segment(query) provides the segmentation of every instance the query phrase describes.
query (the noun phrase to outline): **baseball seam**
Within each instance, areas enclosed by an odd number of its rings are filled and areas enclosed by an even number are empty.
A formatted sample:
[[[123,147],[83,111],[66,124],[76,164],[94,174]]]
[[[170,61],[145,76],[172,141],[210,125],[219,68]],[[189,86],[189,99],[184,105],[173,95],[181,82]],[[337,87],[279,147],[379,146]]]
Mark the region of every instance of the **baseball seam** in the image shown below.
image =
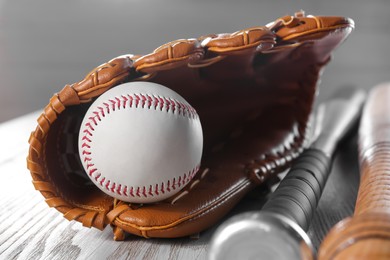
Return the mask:
[[[159,183],[147,186],[129,186],[114,182],[101,174],[93,162],[91,155],[91,150],[93,133],[100,122],[105,117],[113,111],[132,108],[152,109],[180,115],[192,119],[199,118],[196,110],[191,106],[175,99],[139,93],[141,94],[130,94],[118,96],[109,99],[101,105],[97,106],[96,110],[91,112],[92,115],[84,125],[81,148],[82,159],[88,175],[96,181],[96,183],[108,191],[122,196],[138,198],[144,197],[144,198],[156,196],[184,187],[194,176],[201,166],[197,165],[192,169],[178,177]]]

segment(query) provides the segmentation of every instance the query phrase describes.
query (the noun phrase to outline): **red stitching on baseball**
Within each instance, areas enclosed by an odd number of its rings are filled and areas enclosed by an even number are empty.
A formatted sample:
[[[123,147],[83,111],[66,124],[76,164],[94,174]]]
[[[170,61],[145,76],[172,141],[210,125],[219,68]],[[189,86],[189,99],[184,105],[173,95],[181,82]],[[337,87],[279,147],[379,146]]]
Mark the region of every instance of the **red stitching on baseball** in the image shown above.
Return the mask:
[[[101,119],[99,115],[99,112],[98,111],[94,111],[93,113],[97,118],[100,122],[101,120]]]
[[[183,175],[161,183],[157,183],[148,187],[142,186],[129,187],[125,185],[117,184],[106,178],[99,172],[97,168],[93,168],[94,164],[91,157],[91,145],[93,142],[91,138],[96,127],[101,120],[112,111],[129,108],[139,108],[139,107],[174,113],[193,119],[198,117],[196,110],[191,106],[174,99],[146,94],[139,93],[141,94],[129,94],[126,96],[115,97],[107,101],[110,103],[104,102],[102,106],[97,106],[97,110],[93,111],[87,122],[85,123],[83,133],[81,148],[82,148],[81,154],[88,170],[88,174],[95,179],[95,181],[107,190],[111,192],[129,197],[148,197],[163,194],[184,186],[189,182],[199,169],[199,165]]]
[[[91,136],[92,136],[92,134],[88,129],[84,129],[83,132],[83,133],[88,135]]]
[[[110,105],[105,102],[103,102],[103,104],[106,108],[107,114],[110,114],[110,106],[109,108]]]
[[[122,95],[123,96],[121,96],[124,101],[123,106],[123,108],[126,108],[126,104],[129,99]]]
[[[130,107],[134,106],[133,105],[133,102],[134,98],[129,94],[128,96],[130,101],[129,106]]]
[[[105,116],[104,108],[103,108],[100,106],[96,108],[100,109],[99,110],[99,111],[102,115],[102,117],[106,117]]]
[[[84,160],[84,162],[87,162],[93,160],[89,157],[85,157]]]
[[[121,105],[121,100],[117,97],[115,97],[115,98],[117,102],[117,108],[120,109]]]
[[[104,177],[99,173],[95,176],[96,183],[97,182],[108,191],[122,195],[134,197],[146,197],[153,196],[161,194],[159,193],[165,194],[165,192],[169,192],[187,184],[189,182],[199,169],[199,165],[187,173],[186,173],[179,177],[179,182],[174,178],[166,182],[162,182],[161,185],[155,184],[154,190],[152,184],[148,188],[144,186],[138,187],[130,187],[130,189],[125,185],[123,189],[121,184],[117,184],[109,180]],[[98,170],[94,168],[89,171],[89,175],[93,176],[91,175]]]
[[[116,100],[109,99],[108,101],[112,102],[111,103],[111,107],[112,111],[116,111],[116,109],[115,105],[117,104]]]
[[[91,142],[91,141],[87,136],[83,136],[82,139],[84,141]]]
[[[89,118],[93,123],[96,127],[97,123],[95,119],[95,116]]]
[[[166,189],[169,193],[171,190],[171,184],[170,180],[168,180],[167,184],[166,187],[167,185]]]
[[[137,108],[139,104],[140,98],[137,94],[134,94],[135,98],[135,107]]]
[[[90,130],[94,131],[95,130],[92,126],[90,122],[87,122],[85,126],[89,128]]]
[[[142,195],[145,197],[147,197],[146,188],[147,187],[143,186],[142,191]]]
[[[120,184],[119,184],[116,191],[119,195],[122,195],[121,190],[122,185]]]
[[[90,170],[89,171],[89,175],[92,176],[92,174],[98,169],[94,168]]]
[[[160,110],[163,111],[164,105],[165,105],[162,98],[161,97],[157,97],[158,101],[156,102],[160,103]]]
[[[88,144],[84,142],[82,145],[82,148],[86,148],[90,149],[91,148],[89,144],[88,146]]]

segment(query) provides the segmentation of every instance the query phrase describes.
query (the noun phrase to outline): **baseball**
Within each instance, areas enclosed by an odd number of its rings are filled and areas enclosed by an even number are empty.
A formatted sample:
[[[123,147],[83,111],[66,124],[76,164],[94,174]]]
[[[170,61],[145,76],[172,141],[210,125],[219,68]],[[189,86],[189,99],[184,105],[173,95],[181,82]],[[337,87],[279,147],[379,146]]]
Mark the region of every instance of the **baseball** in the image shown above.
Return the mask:
[[[89,108],[83,119],[80,130],[78,144],[80,158],[85,171],[93,183],[109,196],[131,203],[150,203],[163,200],[180,191],[194,176],[199,169],[203,146],[203,136],[201,124],[197,112],[187,101],[174,91],[159,84],[148,82],[132,82],[119,85],[109,90],[96,99]]]

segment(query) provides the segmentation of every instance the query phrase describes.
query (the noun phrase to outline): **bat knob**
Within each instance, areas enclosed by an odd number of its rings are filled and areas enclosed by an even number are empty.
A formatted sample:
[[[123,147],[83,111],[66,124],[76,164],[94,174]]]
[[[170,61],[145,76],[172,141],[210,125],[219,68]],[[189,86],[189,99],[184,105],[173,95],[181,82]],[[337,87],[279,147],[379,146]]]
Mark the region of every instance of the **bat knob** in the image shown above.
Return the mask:
[[[310,240],[307,235],[298,224],[288,218],[276,213],[263,211],[258,213],[250,212],[241,214],[234,217],[222,224],[215,232],[210,245],[209,252],[209,259],[214,260],[225,259],[223,260],[234,259],[306,259],[304,260],[314,259],[314,250]]]
[[[347,218],[335,225],[326,237],[321,245],[318,256],[318,260],[335,259],[390,259],[390,212],[374,212],[354,216],[353,218]]]

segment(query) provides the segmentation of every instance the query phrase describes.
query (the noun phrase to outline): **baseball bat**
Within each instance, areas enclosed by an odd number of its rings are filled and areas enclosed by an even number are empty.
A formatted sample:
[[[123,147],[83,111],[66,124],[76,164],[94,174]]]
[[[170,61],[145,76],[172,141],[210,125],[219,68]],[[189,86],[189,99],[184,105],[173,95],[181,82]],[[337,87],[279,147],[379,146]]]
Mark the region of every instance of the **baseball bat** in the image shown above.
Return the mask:
[[[260,212],[249,212],[238,215],[228,220],[219,227],[214,234],[209,249],[209,259],[213,260],[222,259],[314,259],[315,255],[313,246],[305,231],[309,226],[313,213],[317,206],[330,171],[333,155],[339,142],[356,123],[366,96],[364,91],[348,88],[344,88],[332,98],[319,106],[317,125],[321,131],[316,139],[309,148],[304,151],[300,157],[296,160],[291,168]]]
[[[359,140],[360,182],[357,199],[355,207],[354,216],[343,220],[334,226],[323,241],[320,247],[319,254],[319,259],[390,259],[390,83],[384,83],[374,88],[370,93],[366,104],[364,108],[362,118],[359,129]]]

